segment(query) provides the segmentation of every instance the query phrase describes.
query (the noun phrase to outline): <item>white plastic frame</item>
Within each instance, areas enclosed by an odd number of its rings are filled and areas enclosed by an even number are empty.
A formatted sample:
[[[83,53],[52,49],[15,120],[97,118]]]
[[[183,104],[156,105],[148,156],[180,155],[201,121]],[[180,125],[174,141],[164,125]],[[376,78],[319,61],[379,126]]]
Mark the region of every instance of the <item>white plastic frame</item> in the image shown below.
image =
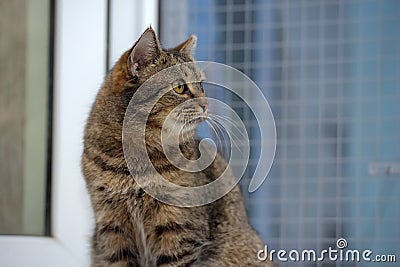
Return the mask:
[[[54,113],[52,175],[52,237],[18,236],[0,236],[0,266],[20,266],[89,266],[89,246],[91,222],[92,217],[89,202],[80,168],[80,157],[82,149],[82,135],[84,123],[90,105],[104,75],[105,71],[106,39],[106,0],[98,0],[82,1],[60,0],[56,3],[55,49]]]
[[[90,265],[90,238],[93,221],[89,200],[80,168],[80,159],[82,151],[83,128],[91,105],[105,75],[107,48],[107,0],[57,0],[56,5],[55,60],[53,146],[52,199],[52,237],[20,236],[0,236],[0,266],[14,267],[29,266],[51,267],[55,266],[62,267],[82,267]],[[133,13],[129,14],[132,25],[132,36],[138,36],[141,28],[150,25],[157,26],[158,0],[135,1]],[[119,42],[113,38],[123,37],[123,32],[127,30],[117,26],[123,25],[124,16],[117,16],[114,20],[111,42]],[[110,0],[110,6],[117,5],[129,10],[133,1],[119,0]],[[113,54],[119,46],[115,43],[111,46]]]

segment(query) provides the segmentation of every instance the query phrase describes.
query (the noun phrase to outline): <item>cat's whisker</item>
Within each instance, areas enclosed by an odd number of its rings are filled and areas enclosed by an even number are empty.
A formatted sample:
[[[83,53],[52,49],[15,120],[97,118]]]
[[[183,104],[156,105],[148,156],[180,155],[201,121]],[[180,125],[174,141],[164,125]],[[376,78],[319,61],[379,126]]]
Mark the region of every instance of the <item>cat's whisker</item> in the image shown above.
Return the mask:
[[[240,140],[244,140],[245,137],[242,133],[241,137],[243,138],[239,138],[233,131],[228,131],[229,135],[231,136],[236,140],[234,144],[238,149],[241,152],[243,152],[241,148],[240,147],[245,145],[246,144],[242,141]],[[215,123],[220,127],[226,130],[224,131],[227,131],[227,130],[218,120],[214,120],[214,124]]]
[[[246,145],[246,143],[242,141],[247,139],[243,138],[239,138],[232,130],[231,132],[230,130],[229,135],[232,136],[235,141],[235,142],[231,143],[236,146],[238,150],[242,153],[243,152],[241,148],[241,147]],[[220,122],[216,121],[217,124],[220,124]],[[221,127],[223,127],[222,124]]]
[[[210,114],[210,117],[215,117],[216,119],[216,121],[221,120],[223,120],[229,123],[230,125],[228,126],[235,128],[233,129],[237,131],[236,132],[240,133],[240,138],[238,138],[238,136],[235,135],[235,138],[237,138],[240,140],[241,140],[247,137],[246,136],[244,133],[243,134],[239,126],[239,123],[231,119],[226,117],[227,116],[222,116],[215,114]],[[230,132],[232,132],[231,130]]]
[[[214,136],[216,140],[216,144],[217,148],[220,147],[222,148],[220,149],[225,149],[221,147],[223,146],[219,146],[220,142],[221,143],[219,139],[220,139],[219,135],[217,131],[212,124],[212,122],[207,120],[206,122],[210,127],[214,133]]]
[[[206,121],[210,126],[212,130],[213,130],[215,134],[214,133],[217,143],[217,147],[219,143],[223,153],[224,154],[228,146],[228,143],[222,130],[221,130],[219,125],[215,123],[215,121],[211,119],[207,119]],[[221,137],[222,134],[222,139]]]
[[[225,132],[228,132],[228,129],[218,121],[218,117],[216,120],[213,116],[210,116],[210,117],[215,124],[219,126],[218,127],[222,128],[222,130],[223,128]],[[229,132],[228,136],[230,134],[234,136],[236,139],[237,137],[234,133],[230,132]]]
[[[237,129],[240,129],[239,124],[238,122],[227,116],[222,116],[218,114],[212,113],[210,113],[209,116],[217,118],[228,122]]]
[[[213,121],[211,120],[206,120],[206,122],[210,127],[214,133],[214,135],[216,138],[219,137],[219,134],[218,134],[216,129],[215,128],[213,124]]]
[[[216,121],[214,119],[214,123],[221,133],[223,141],[224,141],[224,145],[223,145],[225,156],[228,152],[228,150],[230,147],[229,142],[230,144],[230,137],[228,133],[228,138],[225,133],[226,129]]]
[[[223,149],[224,149],[224,153],[226,154],[223,155],[227,154],[228,153],[228,149],[230,148],[229,144],[230,142],[230,138],[228,141],[228,138],[227,138],[225,133],[224,133],[226,130],[223,126],[218,123],[218,121],[214,120],[213,121],[214,123],[217,128],[220,132],[222,136],[222,138],[224,142]],[[229,134],[228,135],[229,137]]]

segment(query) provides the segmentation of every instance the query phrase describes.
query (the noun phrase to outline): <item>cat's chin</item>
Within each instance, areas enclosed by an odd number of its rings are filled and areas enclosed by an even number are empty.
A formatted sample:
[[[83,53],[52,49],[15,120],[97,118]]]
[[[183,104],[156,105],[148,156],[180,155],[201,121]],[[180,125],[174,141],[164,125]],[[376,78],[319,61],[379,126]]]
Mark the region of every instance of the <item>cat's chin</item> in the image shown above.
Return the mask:
[[[168,136],[173,138],[177,138],[178,136],[189,137],[195,133],[196,129],[199,125],[200,124],[208,118],[204,115],[196,115],[189,119],[187,117],[185,120],[174,117],[170,118],[164,122],[163,126],[162,127],[164,133]]]
[[[182,128],[180,132],[182,134],[187,134],[191,132],[195,131],[199,123],[186,123]]]
[[[198,121],[189,122],[191,123],[186,122],[176,121],[175,123],[164,125],[163,129],[163,133],[169,138],[176,138],[184,136],[184,137],[188,137],[192,135],[201,121],[197,122]]]
[[[181,132],[186,132],[195,131],[199,124],[206,120],[206,117],[202,116],[198,116],[184,123],[185,122],[180,122],[181,128]]]

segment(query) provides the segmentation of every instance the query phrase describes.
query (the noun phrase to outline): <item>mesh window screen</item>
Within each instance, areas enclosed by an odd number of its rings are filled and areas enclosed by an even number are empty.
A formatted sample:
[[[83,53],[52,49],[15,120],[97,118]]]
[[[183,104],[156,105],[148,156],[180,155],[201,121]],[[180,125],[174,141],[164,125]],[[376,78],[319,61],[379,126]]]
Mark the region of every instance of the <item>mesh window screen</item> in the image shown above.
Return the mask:
[[[278,142],[275,160],[268,178],[260,189],[253,193],[247,193],[248,178],[254,170],[259,153],[260,134],[252,113],[242,101],[224,92],[213,92],[207,96],[219,98],[233,107],[243,119],[251,137],[251,159],[247,172],[241,182],[251,222],[271,250],[312,249],[320,251],[329,247],[336,248],[337,238],[346,238],[350,249],[371,249],[374,254],[396,254],[400,245],[400,84],[400,3],[395,0],[343,1],[290,1],[234,0],[176,1],[160,1],[160,34],[164,46],[172,46],[194,33],[199,37],[196,59],[221,62],[237,68],[252,78],[260,87],[269,101],[276,120]],[[366,266],[361,262],[327,262],[307,262],[285,263],[284,266]],[[397,266],[386,262],[385,266]]]

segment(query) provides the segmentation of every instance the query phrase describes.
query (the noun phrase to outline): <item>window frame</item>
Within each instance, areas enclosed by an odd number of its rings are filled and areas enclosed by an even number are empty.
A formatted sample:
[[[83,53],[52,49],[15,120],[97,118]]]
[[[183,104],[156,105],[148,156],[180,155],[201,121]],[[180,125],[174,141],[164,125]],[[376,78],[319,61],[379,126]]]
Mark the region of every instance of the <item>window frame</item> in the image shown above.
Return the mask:
[[[51,36],[50,52],[53,59],[50,63],[49,79],[51,96],[49,108],[51,112],[49,126],[51,137],[48,155],[51,163],[48,170],[51,177],[48,181],[49,190],[46,198],[49,202],[50,211],[46,223],[51,226],[46,232],[46,236],[26,236],[0,235],[0,265],[10,266],[54,266],[65,267],[90,265],[90,238],[94,223],[89,197],[81,171],[80,162],[82,150],[83,128],[91,106],[107,71],[110,53],[110,38],[115,38],[110,33],[110,9],[113,0],[90,0],[86,1],[72,0],[52,0],[53,7],[54,24],[50,27],[54,38]],[[139,29],[150,25],[158,26],[158,0],[147,0],[135,3],[135,10],[128,14],[134,28],[132,32],[135,40],[140,36]],[[119,0],[118,5],[130,7],[130,0]],[[122,16],[117,16],[117,26],[127,19]],[[133,13],[141,15],[132,16]]]
[[[49,117],[52,142],[48,152],[51,164],[48,168],[51,179],[47,184],[51,186],[47,198],[51,211],[47,220],[51,220],[51,226],[46,231],[47,236],[0,235],[0,265],[9,266],[89,266],[90,258],[90,235],[93,223],[89,199],[80,168],[80,158],[82,147],[83,126],[91,104],[105,74],[106,50],[106,0],[75,1],[65,0],[51,1],[54,6],[51,16],[55,16],[52,26],[54,37],[49,47],[55,65],[50,64],[49,77],[51,96],[49,108],[52,113]],[[77,67],[86,72],[77,71]]]

